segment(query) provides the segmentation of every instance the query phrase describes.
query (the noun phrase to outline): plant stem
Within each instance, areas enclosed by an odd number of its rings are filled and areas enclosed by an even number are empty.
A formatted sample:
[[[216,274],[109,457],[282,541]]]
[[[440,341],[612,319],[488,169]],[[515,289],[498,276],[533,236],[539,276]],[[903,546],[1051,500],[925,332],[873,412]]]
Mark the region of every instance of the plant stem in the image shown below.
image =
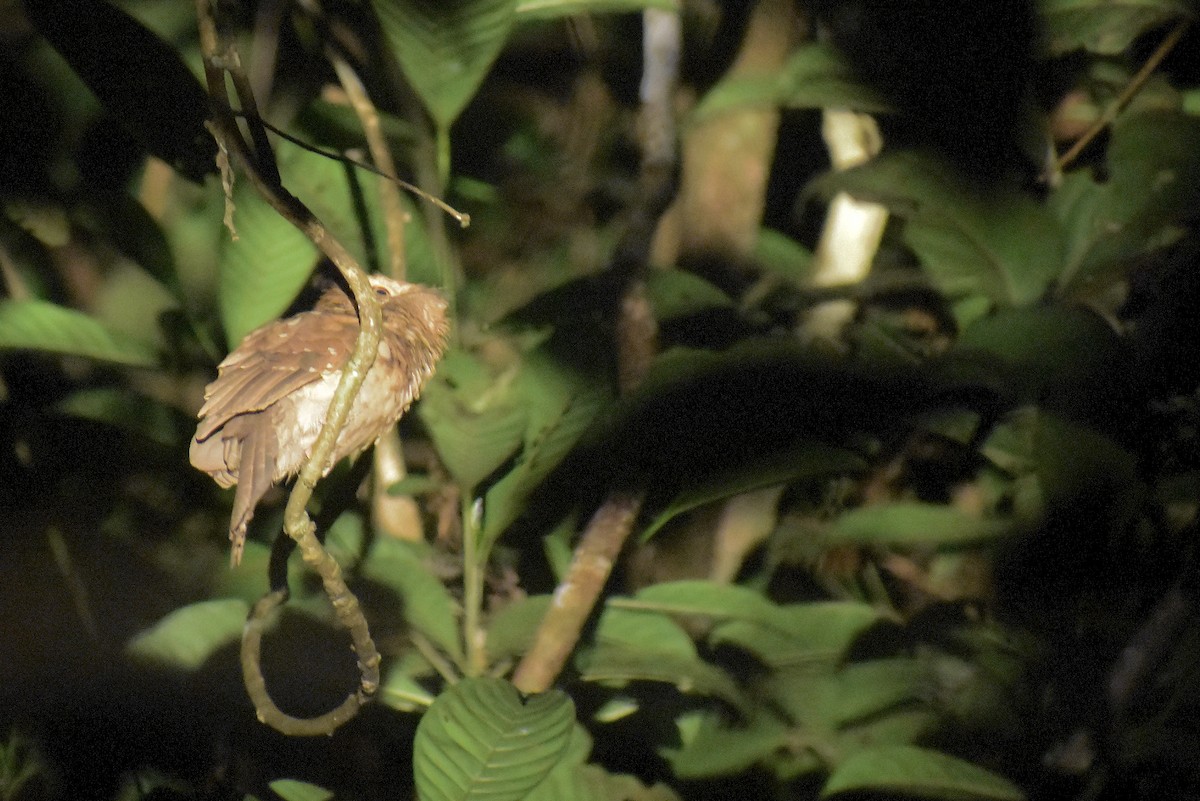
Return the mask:
[[[486,671],[486,657],[480,624],[482,614],[484,575],[488,556],[482,542],[482,500],[464,497],[462,504],[464,583],[464,613],[463,632],[466,660],[465,672],[469,676],[480,676]]]

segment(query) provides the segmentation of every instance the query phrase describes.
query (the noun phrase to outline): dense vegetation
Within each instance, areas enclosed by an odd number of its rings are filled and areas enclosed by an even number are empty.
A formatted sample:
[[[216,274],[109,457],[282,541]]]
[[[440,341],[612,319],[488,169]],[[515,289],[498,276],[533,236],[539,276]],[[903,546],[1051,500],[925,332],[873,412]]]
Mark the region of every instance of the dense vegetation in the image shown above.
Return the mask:
[[[537,801],[766,798],[1106,799],[1195,797],[1200,791],[1200,627],[1196,622],[1194,543],[1200,506],[1200,269],[1200,82],[1191,4],[1169,0],[1012,2],[509,0],[190,3],[31,0],[0,6],[0,278],[0,497],[6,536],[0,567],[0,801],[52,798],[527,799]],[[258,509],[241,566],[228,568],[229,495],[187,464],[196,411],[218,361],[256,326],[306,307],[343,272],[361,267],[441,288],[453,306],[453,343],[417,405],[368,457],[335,468],[309,506],[326,552],[339,563],[384,661],[375,699],[328,737],[288,737],[261,723],[243,685],[243,627],[252,606],[271,591],[291,591],[280,613],[253,618],[267,690],[288,715],[318,717],[356,691],[359,667],[319,580],[282,533],[285,488]],[[335,265],[320,237],[297,227],[306,207],[346,249]]]

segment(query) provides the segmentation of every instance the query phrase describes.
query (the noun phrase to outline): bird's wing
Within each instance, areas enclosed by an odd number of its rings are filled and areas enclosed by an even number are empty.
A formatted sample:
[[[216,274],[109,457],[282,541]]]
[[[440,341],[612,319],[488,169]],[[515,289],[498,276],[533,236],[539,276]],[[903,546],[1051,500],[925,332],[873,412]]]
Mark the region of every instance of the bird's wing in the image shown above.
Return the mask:
[[[235,416],[264,410],[285,396],[320,378],[324,371],[341,369],[353,348],[358,329],[357,319],[353,314],[306,312],[265,325],[250,334],[218,365],[218,377],[206,388],[205,401],[198,415],[201,420],[194,440],[203,442]]]

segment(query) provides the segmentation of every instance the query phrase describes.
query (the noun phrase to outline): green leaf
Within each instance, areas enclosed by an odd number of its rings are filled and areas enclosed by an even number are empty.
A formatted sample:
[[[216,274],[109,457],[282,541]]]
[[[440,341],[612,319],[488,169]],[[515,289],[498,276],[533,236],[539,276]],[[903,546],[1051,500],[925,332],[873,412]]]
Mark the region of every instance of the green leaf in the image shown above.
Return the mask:
[[[150,367],[158,365],[158,356],[150,345],[107,328],[91,317],[79,311],[41,300],[0,300],[0,350],[23,349],[80,357],[130,366]]]
[[[1049,204],[1061,221],[1068,237],[1065,264],[1061,281],[1062,291],[1085,296],[1097,294],[1111,283],[1124,280],[1129,265],[1137,256],[1169,244],[1181,235],[1181,227],[1200,200],[1200,121],[1195,116],[1174,111],[1152,110],[1122,114],[1114,124],[1106,158],[1108,179],[1100,183],[1083,170],[1066,175],[1061,186],[1049,197]]]
[[[334,793],[319,786],[297,780],[284,778],[269,782],[270,789],[285,801],[328,801],[334,798]]]
[[[451,350],[444,357],[435,376],[425,388],[417,413],[428,431],[445,466],[465,493],[472,493],[477,485],[495,471],[520,448],[527,428],[528,413],[512,388],[514,373],[510,371],[496,377],[492,376],[484,364],[471,355],[459,350]]]
[[[863,749],[852,754],[837,766],[824,785],[820,796],[826,798],[842,792],[859,791],[889,792],[949,801],[1024,801],[1024,793],[1007,779],[967,762],[932,750],[903,745]]]
[[[1104,55],[1118,55],[1124,52],[1136,38],[1168,21],[1194,15],[1187,3],[1177,0],[1123,0],[1119,3],[1108,0],[1042,0],[1039,5],[1051,54],[1060,55],[1080,48]]]
[[[419,684],[403,664],[397,664],[390,668],[381,684],[378,695],[380,702],[391,708],[404,712],[413,712],[426,709],[434,702],[435,696]]]
[[[249,609],[248,603],[239,599],[219,599],[192,604],[175,610],[150,628],[138,634],[127,643],[126,650],[130,656],[157,662],[188,670],[196,670],[219,648],[239,640]]]
[[[824,108],[833,107],[870,112],[884,112],[890,109],[877,92],[860,82],[836,49],[825,43],[814,43],[801,46],[794,51],[779,74],[728,77],[720,82],[704,96],[692,114],[689,122],[697,122],[726,112],[753,107]]]
[[[765,713],[758,715],[744,727],[731,728],[714,715],[705,715],[697,731],[679,749],[662,749],[661,754],[670,764],[677,778],[688,780],[700,779],[739,774],[760,763],[773,754],[788,747],[789,741],[788,725],[772,715]]]
[[[765,620],[736,620],[719,623],[710,635],[710,645],[731,644],[745,649],[770,666],[781,667],[792,665],[831,666],[840,660],[855,638],[882,619],[881,612],[865,603],[832,601],[780,606]]]
[[[606,607],[600,618],[595,635],[597,642],[628,649],[632,651],[651,651],[660,655],[668,655],[689,659],[696,657],[696,648],[691,638],[683,628],[668,616],[654,612]]]
[[[504,44],[515,20],[516,0],[373,0],[374,7],[393,52],[410,83],[422,99],[439,128],[448,129],[475,93]]]
[[[316,261],[317,249],[296,227],[279,215],[247,180],[236,185],[234,221],[238,239],[225,238],[221,253],[219,303],[228,342],[232,347],[255,328],[278,317],[289,306],[307,282]],[[313,211],[333,236],[366,268],[377,262],[376,253],[367,251],[364,231],[377,227],[371,222],[379,217],[375,176],[358,176],[368,219],[360,220],[344,164],[324,156],[291,145],[279,149],[279,167],[284,185]]]
[[[417,790],[422,801],[461,801],[485,798],[489,801],[520,801],[551,772],[568,747],[574,725],[574,705],[565,694],[555,691],[523,698],[510,683],[497,679],[464,679],[439,696],[418,724],[414,746],[414,772]]]
[[[661,322],[689,316],[714,309],[724,309],[733,308],[735,304],[727,294],[711,283],[693,273],[677,269],[657,269],[649,271],[647,278],[647,292],[656,317]]]
[[[646,610],[663,614],[707,617],[717,621],[732,619],[747,620],[769,625],[780,608],[757,592],[742,586],[703,580],[683,580],[655,584],[640,590],[633,599],[613,598],[607,603],[610,608],[629,610]]]
[[[578,658],[582,679],[621,687],[633,681],[649,681],[671,684],[685,694],[711,695],[726,701],[743,713],[749,709],[748,701],[732,679],[722,670],[700,659],[692,639],[684,629],[668,616],[656,612],[628,610],[609,606],[603,611],[596,630],[594,647],[581,653]]]
[[[648,540],[668,522],[679,515],[702,505],[761,488],[821,476],[860,473],[865,469],[865,462],[851,451],[819,444],[802,443],[798,448],[780,453],[767,454],[766,458],[731,464],[730,468],[705,477],[701,482],[687,488],[673,499],[664,511],[655,516],[641,536],[643,542]]]
[[[991,186],[986,194],[967,185],[945,165],[909,150],[879,156],[863,166],[817,178],[811,188],[828,197],[843,190],[860,199],[885,204],[893,213],[905,219],[904,241],[916,254],[937,288],[952,298],[980,293],[1003,305],[1023,305],[1039,299],[1059,273],[1063,260],[1063,237],[1058,223],[1045,207],[1014,186]]]
[[[689,657],[671,650],[636,649],[628,646],[601,643],[589,651],[580,654],[580,679],[615,687],[623,687],[631,682],[644,681],[671,685],[683,694],[710,696],[726,702],[742,715],[748,715],[751,708],[750,702],[734,680],[725,671],[694,656]]]
[[[494,661],[520,656],[527,650],[532,643],[537,628],[550,607],[553,597],[549,595],[537,595],[524,598],[506,606],[489,621],[487,628],[487,652],[490,659]]]
[[[1106,410],[1119,405],[1126,396],[1124,386],[1129,376],[1128,355],[1119,337],[1108,322],[1089,309],[1059,304],[1021,309],[1006,309],[979,320],[964,331],[955,345],[954,355],[963,357],[963,364],[970,364],[973,360],[989,374],[988,380],[996,382],[1021,401],[1033,402],[1062,414],[1085,418],[1107,415]]]
[[[902,706],[918,703],[931,691],[934,682],[927,664],[912,658],[891,658],[852,663],[841,668],[834,677],[839,697],[836,707],[835,725],[844,725],[867,720]]]
[[[527,354],[513,387],[527,416],[522,449],[512,469],[495,483],[485,494],[483,540],[487,548],[520,515],[530,494],[570,451],[601,410],[606,394],[598,382],[538,351]]]
[[[79,389],[55,405],[55,410],[62,414],[103,423],[138,435],[164,446],[175,447],[189,435],[194,421],[184,418],[180,412],[157,401],[127,389],[114,387]]]
[[[768,228],[762,228],[759,232],[754,251],[754,261],[766,270],[785,279],[790,283],[801,286],[806,286],[811,272],[810,267],[813,256],[812,251],[787,235]]]
[[[444,652],[461,659],[462,649],[454,600],[440,580],[431,573],[425,557],[430,552],[427,546],[405,542],[385,537],[376,537],[361,568],[363,577],[381,584],[395,591],[403,601],[403,613],[406,623],[421,632]]]
[[[682,0],[518,0],[515,11],[520,21],[555,19],[583,14],[622,13],[633,12],[651,8],[678,12],[681,8]]]
[[[982,518],[949,506],[911,502],[859,507],[844,513],[836,518],[824,541],[828,545],[859,544],[899,547],[930,546],[941,548],[971,547],[1003,537],[1012,531],[1012,521]]]

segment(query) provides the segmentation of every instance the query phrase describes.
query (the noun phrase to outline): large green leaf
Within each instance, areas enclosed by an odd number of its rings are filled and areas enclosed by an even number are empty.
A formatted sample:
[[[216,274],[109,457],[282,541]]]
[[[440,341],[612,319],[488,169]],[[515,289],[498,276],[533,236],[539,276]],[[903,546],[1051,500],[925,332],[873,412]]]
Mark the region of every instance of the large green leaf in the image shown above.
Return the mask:
[[[1118,55],[1127,49],[1136,38],[1170,20],[1193,15],[1193,10],[1183,0],[1123,0],[1116,2],[1109,0],[1041,0],[1040,8],[1050,53],[1058,55],[1081,48],[1103,55]]]
[[[864,749],[851,754],[831,774],[821,792],[823,798],[844,792],[865,791],[900,793],[911,796],[952,801],[1024,801],[1024,793],[1007,779],[970,763],[932,750],[904,745],[896,745]]]
[[[249,609],[248,603],[239,599],[221,599],[201,602],[180,608],[169,614],[153,626],[132,638],[125,649],[132,656],[188,670],[196,670],[220,647],[239,640]]]
[[[827,545],[859,544],[900,547],[929,546],[941,548],[970,547],[1001,538],[1012,531],[1012,521],[978,517],[950,506],[913,502],[903,502],[876,506],[863,506],[844,513],[835,520],[825,539]]]
[[[829,197],[841,190],[861,199],[881,203],[906,221],[903,237],[939,290],[953,299],[980,293],[1003,305],[1023,305],[1039,299],[1061,271],[1063,260],[1063,236],[1057,222],[1047,209],[1015,186],[1003,185],[991,187],[985,192],[969,185],[936,160],[907,150],[880,156],[861,167],[827,175],[815,181],[812,188]]]
[[[0,300],[0,350],[25,349],[79,357],[125,365],[143,367],[155,366],[159,360],[154,350],[149,344],[111,330],[84,313],[43,300]]]
[[[852,663],[841,668],[834,677],[839,699],[836,705],[835,724],[842,725],[868,720],[899,707],[921,702],[934,685],[928,664],[915,658],[899,657]]]
[[[470,798],[491,801],[520,801],[549,774],[569,746],[574,722],[574,706],[566,695],[556,690],[524,699],[510,683],[497,679],[463,679],[440,696],[422,718],[415,737],[413,762],[417,791],[422,801],[465,801]]]
[[[688,657],[673,652],[648,649],[634,649],[624,645],[600,644],[580,657],[580,678],[585,681],[595,682],[614,687],[623,687],[632,682],[652,682],[674,686],[682,694],[709,696],[723,700],[743,715],[750,714],[751,704],[737,684],[725,671],[694,656]]]
[[[516,0],[373,0],[373,4],[389,43],[406,76],[423,101],[440,128],[448,128],[473,96],[504,44],[515,20]]]

